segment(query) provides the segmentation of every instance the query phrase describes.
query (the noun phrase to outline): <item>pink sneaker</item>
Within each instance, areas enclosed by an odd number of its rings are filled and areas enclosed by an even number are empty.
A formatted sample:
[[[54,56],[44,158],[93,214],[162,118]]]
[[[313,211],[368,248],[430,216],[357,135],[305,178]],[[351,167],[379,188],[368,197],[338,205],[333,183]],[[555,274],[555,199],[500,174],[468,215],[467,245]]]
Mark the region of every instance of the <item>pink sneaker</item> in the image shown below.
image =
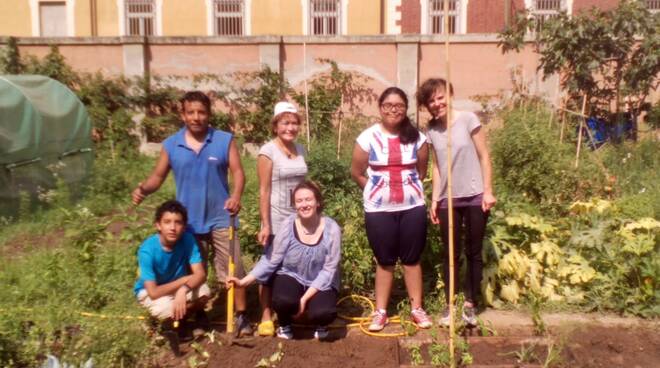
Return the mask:
[[[386,312],[381,312],[377,310],[372,313],[371,318],[371,323],[368,328],[369,331],[373,332],[377,332],[383,330],[383,329],[388,323],[388,318]]]
[[[432,320],[422,308],[416,308],[411,311],[411,317],[413,321],[419,328],[426,329],[432,327]]]

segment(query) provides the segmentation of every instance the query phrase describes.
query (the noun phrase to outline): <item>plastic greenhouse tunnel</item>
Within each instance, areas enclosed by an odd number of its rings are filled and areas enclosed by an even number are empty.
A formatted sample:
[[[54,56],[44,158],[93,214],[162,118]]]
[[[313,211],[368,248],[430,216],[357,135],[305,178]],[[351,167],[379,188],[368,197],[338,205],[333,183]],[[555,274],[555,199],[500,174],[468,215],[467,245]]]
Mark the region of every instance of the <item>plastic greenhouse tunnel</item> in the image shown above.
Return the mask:
[[[73,193],[81,193],[77,189],[89,175],[93,161],[91,133],[91,124],[85,107],[75,94],[64,85],[47,77],[35,75],[0,75],[0,216],[15,217],[20,209],[34,209],[44,194],[60,185],[64,185]]]

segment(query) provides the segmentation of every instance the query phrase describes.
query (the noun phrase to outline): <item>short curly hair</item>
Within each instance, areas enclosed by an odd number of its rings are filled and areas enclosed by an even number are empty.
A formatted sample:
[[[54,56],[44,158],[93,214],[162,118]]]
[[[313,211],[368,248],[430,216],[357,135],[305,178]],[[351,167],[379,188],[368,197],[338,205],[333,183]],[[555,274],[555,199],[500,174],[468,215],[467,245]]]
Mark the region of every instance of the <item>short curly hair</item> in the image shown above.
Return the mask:
[[[156,210],[154,220],[157,224],[161,220],[165,212],[173,213],[177,213],[181,215],[183,220],[184,224],[187,224],[188,217],[186,208],[179,201],[173,200],[168,200],[160,205]]]
[[[416,94],[416,98],[418,106],[425,106],[428,110],[428,103],[431,98],[436,91],[440,88],[446,91],[447,89],[447,85],[449,84],[449,95],[453,97],[454,91],[452,84],[447,82],[444,78],[430,78],[425,81],[422,84],[418,89]]]

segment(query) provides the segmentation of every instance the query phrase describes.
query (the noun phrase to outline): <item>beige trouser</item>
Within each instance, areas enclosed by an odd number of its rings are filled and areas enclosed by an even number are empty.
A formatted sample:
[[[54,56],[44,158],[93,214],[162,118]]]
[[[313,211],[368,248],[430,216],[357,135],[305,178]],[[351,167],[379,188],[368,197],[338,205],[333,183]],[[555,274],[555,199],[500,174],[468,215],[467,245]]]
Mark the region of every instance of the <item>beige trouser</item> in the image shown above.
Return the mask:
[[[206,234],[196,234],[195,236],[198,243],[200,252],[202,257],[205,270],[208,270],[209,252],[213,248],[213,264],[215,271],[217,280],[223,287],[227,277],[230,245],[228,228],[215,229],[211,232]],[[240,278],[244,277],[245,273],[240,250],[240,243],[237,239],[234,249],[234,257],[235,269],[234,276]]]
[[[174,294],[167,295],[154,300],[149,297],[146,290],[142,289],[137,296],[139,303],[143,306],[147,308],[152,316],[159,319],[164,319],[171,318],[173,314],[173,310]],[[200,286],[187,292],[186,297],[187,301],[193,301],[203,297],[210,297],[210,289],[205,283]]]

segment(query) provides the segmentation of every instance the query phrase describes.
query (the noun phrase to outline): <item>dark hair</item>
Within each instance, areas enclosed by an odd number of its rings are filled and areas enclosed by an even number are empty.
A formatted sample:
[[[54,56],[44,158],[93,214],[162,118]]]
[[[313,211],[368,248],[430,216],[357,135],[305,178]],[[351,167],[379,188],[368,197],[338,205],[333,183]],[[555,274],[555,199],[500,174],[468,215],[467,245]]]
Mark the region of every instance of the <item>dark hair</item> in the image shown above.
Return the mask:
[[[314,182],[310,180],[304,180],[295,187],[292,194],[295,201],[295,195],[299,190],[303,189],[307,189],[312,191],[319,206],[316,213],[321,213],[324,207],[324,200],[319,185]]]
[[[204,93],[200,91],[190,91],[185,93],[183,97],[179,100],[180,104],[181,112],[185,112],[185,102],[199,102],[203,104],[206,108],[208,113],[211,114],[211,102],[209,97]]]
[[[154,221],[159,223],[163,216],[165,212],[173,213],[177,213],[181,215],[183,220],[184,224],[187,224],[188,217],[187,216],[187,211],[185,207],[179,202],[175,200],[168,200],[160,205],[156,210]]]
[[[430,78],[425,81],[422,84],[418,89],[416,95],[416,99],[419,106],[425,106],[428,110],[428,103],[431,98],[436,91],[441,88],[447,91],[447,81],[442,78]],[[449,82],[449,93],[452,97],[454,93],[453,87]]]
[[[408,116],[406,111],[404,114],[404,118],[401,123],[401,127],[399,132],[399,136],[401,143],[406,144],[415,143],[419,138],[419,132],[412,124]],[[398,95],[404,101],[407,111],[408,105],[408,99],[404,91],[397,87],[389,87],[383,91],[378,99],[378,103],[380,108],[382,106],[384,101],[389,95],[394,94]]]
[[[276,127],[279,122],[281,118],[285,116],[285,114],[291,114],[295,116],[299,124],[302,124],[302,120],[300,115],[298,113],[288,112],[283,112],[273,117],[270,122],[271,124],[271,132],[273,136],[276,135]]]

